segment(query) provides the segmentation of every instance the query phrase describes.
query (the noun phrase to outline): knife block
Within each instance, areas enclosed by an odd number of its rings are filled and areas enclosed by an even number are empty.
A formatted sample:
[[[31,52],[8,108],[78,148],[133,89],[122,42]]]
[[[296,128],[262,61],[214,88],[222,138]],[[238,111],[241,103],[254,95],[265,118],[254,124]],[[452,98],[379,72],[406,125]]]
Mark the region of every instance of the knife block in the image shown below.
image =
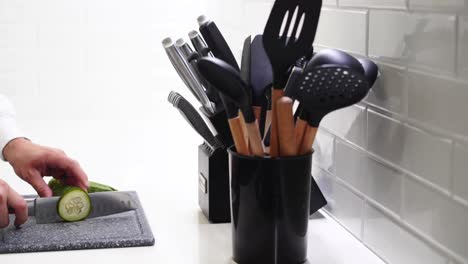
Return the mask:
[[[229,168],[227,151],[223,148],[212,149],[207,143],[204,143],[198,147],[199,184],[198,193],[199,206],[204,214],[211,223],[228,223],[231,221],[230,206]]]

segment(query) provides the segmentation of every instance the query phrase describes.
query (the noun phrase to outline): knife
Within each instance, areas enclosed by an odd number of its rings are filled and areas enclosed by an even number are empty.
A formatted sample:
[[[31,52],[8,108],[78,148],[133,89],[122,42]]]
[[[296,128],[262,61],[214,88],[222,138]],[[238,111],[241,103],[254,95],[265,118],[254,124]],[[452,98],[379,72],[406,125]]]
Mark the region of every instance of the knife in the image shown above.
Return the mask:
[[[223,144],[216,138],[208,127],[203,119],[193,106],[182,96],[176,92],[172,91],[169,95],[168,100],[173,106],[179,110],[182,115],[191,126],[196,130],[198,134],[202,136],[205,140],[213,149],[217,149],[223,147]]]
[[[197,65],[197,61],[201,58],[200,54],[192,49],[190,45],[181,38],[176,41],[176,45],[179,50],[188,63],[190,69],[193,73],[195,78],[200,82],[205,90],[206,94],[212,103],[213,102],[217,107],[221,107],[219,95],[216,90],[212,87],[210,83],[203,78],[199,72]]]
[[[190,31],[188,35],[196,51],[203,57],[213,57],[213,55],[210,49],[207,45],[206,43],[196,30],[192,30],[194,31]]]
[[[89,196],[91,201],[92,207],[90,215],[86,218],[93,218],[117,214],[137,209],[137,205],[131,196],[129,192],[120,192],[114,191],[112,192],[106,192],[90,193]],[[62,218],[57,214],[57,204],[60,198],[61,197],[52,197],[42,198],[35,196],[24,196],[28,206],[28,216],[34,216],[37,224],[43,224],[63,222]],[[14,214],[14,210],[9,207],[9,214]]]
[[[206,16],[202,15],[197,18],[200,27],[199,29],[207,44],[210,49],[214,55],[216,57],[228,63],[238,71],[240,71],[239,66],[230,48],[222,34],[217,26],[214,22],[209,20]]]
[[[209,113],[215,113],[216,111],[214,104],[210,101],[203,88],[199,80],[197,80],[193,72],[190,68],[188,61],[184,58],[180,51],[172,40],[171,38],[165,38],[162,42],[164,48],[171,62],[181,78],[189,89],[194,95],[202,105],[205,110]]]

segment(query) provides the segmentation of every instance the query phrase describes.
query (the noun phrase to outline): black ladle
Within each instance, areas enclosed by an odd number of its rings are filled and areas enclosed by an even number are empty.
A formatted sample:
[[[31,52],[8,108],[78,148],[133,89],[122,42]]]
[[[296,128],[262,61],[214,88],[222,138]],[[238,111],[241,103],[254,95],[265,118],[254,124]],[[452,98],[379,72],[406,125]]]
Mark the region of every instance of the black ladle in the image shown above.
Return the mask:
[[[198,61],[198,67],[203,76],[222,94],[237,105],[241,110],[244,116],[250,145],[252,152],[255,156],[264,156],[264,150],[258,125],[252,106],[252,100],[251,95],[247,89],[247,86],[240,76],[237,70],[222,60],[214,58],[204,58]]]
[[[376,81],[379,74],[379,69],[377,65],[377,64],[370,60],[365,58],[359,60],[364,70],[364,73],[368,81],[370,89],[371,88],[372,88]]]
[[[359,61],[347,53],[338,50],[328,49],[319,52],[310,60],[303,71],[302,75],[295,86],[287,91],[288,96],[292,97],[301,102],[303,109],[303,113],[298,120],[296,125],[297,129],[304,128],[303,122],[308,122],[305,131],[296,131],[296,135],[302,135],[302,139],[299,143],[299,154],[311,153],[317,130],[322,119],[331,112],[354,104],[362,100],[367,94],[369,90],[368,80],[364,74],[364,69]]]

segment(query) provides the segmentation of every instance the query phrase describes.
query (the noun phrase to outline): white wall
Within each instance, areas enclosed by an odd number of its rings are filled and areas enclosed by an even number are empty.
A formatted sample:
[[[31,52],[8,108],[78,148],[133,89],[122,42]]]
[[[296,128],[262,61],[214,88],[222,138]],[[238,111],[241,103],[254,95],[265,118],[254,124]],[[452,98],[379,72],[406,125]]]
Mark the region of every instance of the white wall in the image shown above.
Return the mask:
[[[18,122],[32,140],[41,144],[62,148],[71,156],[79,161],[92,180],[107,182],[124,182],[122,188],[131,189],[143,177],[154,177],[176,165],[173,158],[182,147],[189,145],[194,146],[190,150],[196,158],[198,144],[201,140],[188,126],[177,111],[166,101],[170,90],[176,90],[190,99],[194,99],[170,64],[161,45],[161,40],[169,35],[175,38],[187,35],[189,31],[198,28],[196,18],[207,10],[207,1],[112,0],[0,0],[0,93],[7,95],[15,104],[18,115]],[[17,178],[7,164],[0,164],[0,177],[4,179],[20,193],[32,193],[33,189]],[[129,170],[119,172],[114,164],[125,162]],[[185,161],[196,173],[197,159]],[[154,171],[142,171],[146,167],[154,167]]]

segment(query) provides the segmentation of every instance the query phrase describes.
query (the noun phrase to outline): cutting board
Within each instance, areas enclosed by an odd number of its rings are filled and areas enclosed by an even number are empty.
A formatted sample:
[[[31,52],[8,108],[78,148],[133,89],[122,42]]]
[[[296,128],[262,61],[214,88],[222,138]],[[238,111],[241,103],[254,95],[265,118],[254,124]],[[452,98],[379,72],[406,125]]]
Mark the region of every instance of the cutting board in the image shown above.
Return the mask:
[[[114,215],[89,219],[83,221],[71,223],[36,224],[34,217],[30,217],[26,224],[18,230],[12,225],[4,229],[0,229],[0,253],[17,253],[68,250],[110,248],[146,246],[153,246],[155,241],[151,230],[136,192],[129,192],[138,206],[137,210]],[[10,216],[10,221],[12,224],[14,216]]]

